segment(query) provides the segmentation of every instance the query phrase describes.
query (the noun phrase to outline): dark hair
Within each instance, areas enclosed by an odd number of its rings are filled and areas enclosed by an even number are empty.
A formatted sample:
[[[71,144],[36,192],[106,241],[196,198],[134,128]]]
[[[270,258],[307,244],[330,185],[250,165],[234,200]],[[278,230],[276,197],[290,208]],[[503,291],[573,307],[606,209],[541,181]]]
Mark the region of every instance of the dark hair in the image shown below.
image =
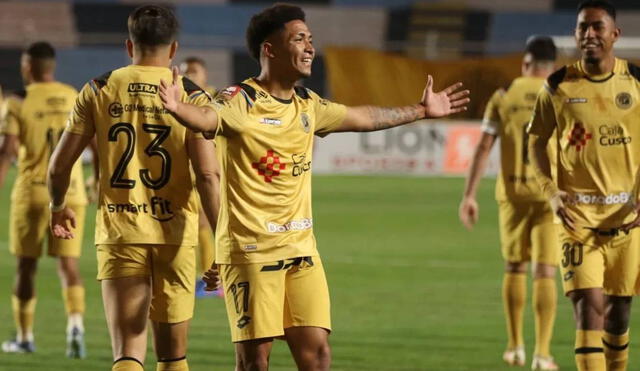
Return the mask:
[[[614,5],[610,2],[606,0],[584,0],[578,5],[577,12],[580,13],[583,9],[588,8],[596,8],[604,10],[614,20],[616,20],[616,9]]]
[[[247,46],[251,55],[254,59],[259,60],[260,56],[260,46],[269,36],[275,32],[283,29],[286,23],[295,20],[305,21],[305,13],[300,7],[288,4],[281,3],[277,3],[263,10],[259,13],[254,15],[251,19],[246,32],[246,38]]]
[[[56,56],[55,50],[51,44],[45,41],[40,41],[32,44],[28,46],[24,53],[34,60],[38,59],[42,60],[49,59],[55,59],[55,54]]]
[[[529,38],[526,45],[525,49],[525,53],[530,53],[535,61],[556,61],[556,47],[552,38],[547,36],[542,36],[534,35]]]
[[[128,24],[129,37],[137,45],[152,47],[171,44],[175,40],[177,36],[179,26],[178,21],[174,14],[170,9],[156,5],[145,5],[137,8],[129,15]]]
[[[195,56],[190,56],[186,58],[185,57],[184,63],[190,64],[193,63],[200,64],[201,66],[206,68],[206,64],[204,60],[202,58]]]

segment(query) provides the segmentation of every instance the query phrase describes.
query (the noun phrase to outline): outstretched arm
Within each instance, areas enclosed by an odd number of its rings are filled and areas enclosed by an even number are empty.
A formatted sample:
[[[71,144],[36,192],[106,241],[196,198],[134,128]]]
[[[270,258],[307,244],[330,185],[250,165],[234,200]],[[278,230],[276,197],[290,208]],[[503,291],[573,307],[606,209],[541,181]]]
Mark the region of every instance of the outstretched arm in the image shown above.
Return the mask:
[[[49,165],[47,181],[51,200],[50,207],[51,214],[50,225],[53,235],[58,238],[69,239],[73,238],[74,236],[69,225],[74,228],[76,224],[75,219],[75,215],[72,210],[65,205],[65,197],[69,186],[71,173],[73,166],[93,137],[72,133],[65,131],[62,136],[51,157]]]
[[[488,133],[483,134],[477,146],[466,181],[462,200],[459,209],[459,216],[460,220],[465,227],[470,230],[474,226],[478,219],[479,213],[479,208],[476,199],[477,188],[481,178],[484,173],[489,155],[496,140],[496,136]]]
[[[408,106],[387,108],[374,106],[366,106],[348,107],[345,119],[342,124],[336,131],[341,132],[353,131],[362,132],[381,130],[413,122],[420,119],[444,117],[456,113],[466,111],[469,100],[469,90],[458,91],[462,87],[462,83],[456,83],[439,92],[433,92],[433,78],[429,75],[420,103]]]
[[[201,107],[182,102],[182,97],[183,91],[178,83],[178,68],[173,66],[173,79],[171,85],[163,80],[160,81],[159,94],[163,104],[164,108],[168,110],[181,124],[196,132],[215,132],[217,127],[217,113],[212,109],[208,107]]]

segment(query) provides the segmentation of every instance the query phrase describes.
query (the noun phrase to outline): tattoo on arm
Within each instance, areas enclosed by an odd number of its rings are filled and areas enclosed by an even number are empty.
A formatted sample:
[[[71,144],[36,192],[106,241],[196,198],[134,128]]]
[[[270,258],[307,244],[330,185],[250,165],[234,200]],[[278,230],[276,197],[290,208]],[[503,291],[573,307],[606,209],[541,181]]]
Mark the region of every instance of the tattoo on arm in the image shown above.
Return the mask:
[[[419,104],[410,106],[388,108],[372,106],[367,106],[366,108],[372,124],[371,130],[373,131],[386,129],[407,123],[415,121],[424,117],[424,107]]]

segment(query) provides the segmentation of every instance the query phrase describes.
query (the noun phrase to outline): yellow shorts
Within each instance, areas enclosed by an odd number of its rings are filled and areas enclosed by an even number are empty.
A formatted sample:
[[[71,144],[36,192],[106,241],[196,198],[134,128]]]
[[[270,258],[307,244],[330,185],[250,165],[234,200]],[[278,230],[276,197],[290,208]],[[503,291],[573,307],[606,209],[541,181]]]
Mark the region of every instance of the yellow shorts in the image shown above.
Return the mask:
[[[234,342],[263,338],[270,338],[282,336],[285,328],[305,326],[318,327],[331,331],[330,306],[329,292],[322,263],[319,257],[300,257],[271,263],[220,265],[220,271],[225,293],[225,299],[232,340]]]
[[[558,239],[559,226],[554,223],[553,213],[547,202],[527,202],[517,203],[501,201],[498,203],[499,209],[500,237],[502,254],[505,261],[517,263],[530,261],[552,265],[558,265],[560,254],[560,245]]]
[[[74,230],[75,238],[68,240],[54,238],[50,232],[49,223],[50,210],[47,204],[12,203],[10,212],[9,241],[10,251],[14,256],[37,258],[41,256],[43,244],[46,236],[48,241],[47,247],[47,254],[50,256],[63,257],[79,257],[81,254],[85,217],[85,206],[70,206],[75,213],[76,217],[76,229]]]
[[[134,276],[149,276],[151,280],[152,299],[149,318],[155,321],[165,323],[178,323],[192,318],[194,309],[195,293],[195,246],[157,245],[114,245],[104,244],[97,246],[98,280],[115,279]]]
[[[605,294],[616,296],[633,296],[635,292],[635,286],[639,271],[638,260],[639,255],[638,248],[632,242],[638,238],[638,230],[633,230],[629,235],[622,232],[615,236],[601,236],[594,234],[587,239],[588,243],[581,242],[562,228],[560,235],[562,250],[562,256],[561,260],[563,283],[565,293],[578,289],[597,288],[603,288]]]

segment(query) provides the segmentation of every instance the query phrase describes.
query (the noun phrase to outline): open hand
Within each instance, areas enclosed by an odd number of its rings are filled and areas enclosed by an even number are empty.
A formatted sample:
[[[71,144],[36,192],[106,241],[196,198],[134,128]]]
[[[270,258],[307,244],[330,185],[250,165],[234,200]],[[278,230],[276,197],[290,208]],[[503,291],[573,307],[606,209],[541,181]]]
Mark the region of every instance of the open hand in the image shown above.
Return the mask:
[[[462,224],[469,230],[471,230],[477,221],[479,217],[479,207],[476,200],[470,197],[464,197],[460,204],[459,211],[459,218]]]
[[[461,112],[468,110],[466,105],[470,102],[469,95],[469,90],[457,91],[464,85],[460,82],[456,83],[439,92],[433,92],[433,77],[429,74],[426,86],[423,92],[421,103],[425,108],[426,118],[435,118],[442,117]]]
[[[559,190],[550,198],[550,204],[554,214],[558,216],[561,220],[564,226],[571,231],[575,231],[575,227],[574,220],[570,216],[567,209],[566,210],[566,205],[574,202],[574,200],[568,193],[564,191]]]
[[[164,108],[173,113],[177,111],[179,103],[181,102],[182,93],[182,89],[178,83],[178,68],[174,66],[172,69],[173,77],[172,83],[170,84],[166,82],[162,79],[160,80],[159,95],[163,104]]]
[[[635,218],[632,222],[622,225],[621,228],[625,233],[629,233],[630,230],[639,226],[640,226],[640,202],[636,202],[635,207],[634,205],[634,210],[636,214]]]
[[[221,284],[221,281],[219,272],[218,265],[214,263],[208,271],[203,274],[203,280],[206,284],[205,291],[214,291],[220,288]]]
[[[51,231],[54,237],[64,239],[70,239],[74,238],[74,234],[72,230],[76,228],[76,224],[75,213],[69,207],[65,207],[64,209],[58,212],[51,212],[50,221],[50,225]]]

